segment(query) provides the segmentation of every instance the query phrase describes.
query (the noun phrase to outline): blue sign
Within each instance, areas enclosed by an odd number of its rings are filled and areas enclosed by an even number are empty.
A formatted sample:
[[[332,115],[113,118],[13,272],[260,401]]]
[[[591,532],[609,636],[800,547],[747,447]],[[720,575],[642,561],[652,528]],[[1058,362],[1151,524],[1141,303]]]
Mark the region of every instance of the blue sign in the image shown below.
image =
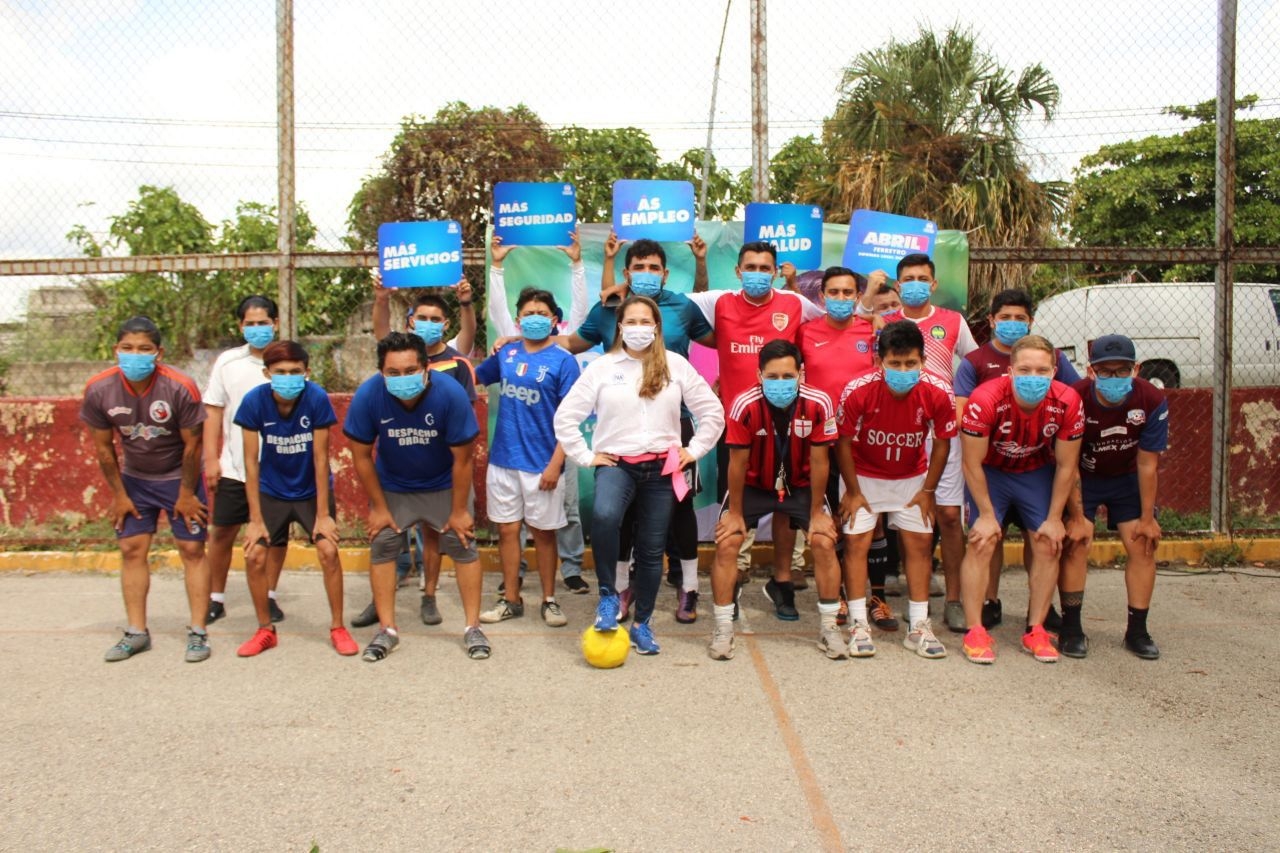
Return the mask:
[[[893,279],[896,275],[896,264],[905,255],[919,253],[931,255],[937,232],[937,225],[932,221],[881,212],[860,209],[855,211],[851,219],[842,264],[865,276],[877,270],[884,270]]]
[[[686,181],[617,180],[613,186],[613,228],[620,239],[629,241],[644,238],[662,242],[690,241],[694,236],[695,214],[693,185]]]
[[[494,235],[500,237],[506,246],[564,246],[570,244],[570,234],[576,227],[576,194],[574,186],[568,183],[533,183],[501,182],[494,187]]]
[[[379,265],[383,286],[390,288],[452,286],[457,284],[463,276],[461,231],[460,223],[452,220],[383,223],[378,230]]]
[[[744,232],[744,242],[767,241],[776,247],[778,264],[791,262],[799,272],[822,268],[823,209],[817,206],[796,204],[752,203],[747,205]]]

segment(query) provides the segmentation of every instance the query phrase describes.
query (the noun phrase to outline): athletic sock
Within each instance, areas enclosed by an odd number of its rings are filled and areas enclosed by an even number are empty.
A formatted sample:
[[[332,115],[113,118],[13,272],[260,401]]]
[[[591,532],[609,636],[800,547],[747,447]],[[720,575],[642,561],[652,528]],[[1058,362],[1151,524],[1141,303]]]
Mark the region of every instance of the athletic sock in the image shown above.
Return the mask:
[[[879,590],[879,595],[883,598],[885,581],[890,557],[887,539],[882,537],[872,540],[867,561],[869,582],[874,594]]]
[[[848,599],[850,622],[867,622],[867,601],[865,597],[857,599]]]
[[[269,590],[268,595],[269,599],[273,600],[277,600],[277,595],[276,590]]]
[[[826,601],[820,600],[818,603],[818,610],[820,617],[820,624],[823,629],[835,628],[839,609],[839,601]]]
[[[382,627],[381,630],[386,633],[392,636],[398,636],[398,630],[393,627]]]
[[[630,562],[620,562],[617,567],[615,579],[615,593],[619,595],[630,587]]]
[[[147,629],[140,629],[131,625],[126,629],[126,633],[133,635],[142,635],[147,633]]]
[[[870,595],[884,600],[886,597],[886,591],[884,585],[875,585],[874,583],[870,585]]]
[[[210,600],[216,602],[221,603],[225,603],[225,592],[210,592]]]
[[[713,605],[713,618],[717,624],[723,624],[727,625],[732,623],[734,604],[726,605]]]
[[[908,601],[908,618],[909,626],[913,626],[918,622],[928,618],[929,608],[929,603],[927,599],[923,601]]]
[[[698,558],[680,560],[682,577],[681,590],[686,591],[698,591]]]
[[[1147,617],[1149,612],[1149,608],[1135,608],[1130,606],[1128,609],[1128,621],[1126,635],[1131,637],[1142,636],[1148,634],[1147,625]]]
[[[1061,591],[1060,596],[1062,607],[1062,620],[1061,635],[1076,636],[1083,634],[1081,618],[1084,590],[1076,592]]]

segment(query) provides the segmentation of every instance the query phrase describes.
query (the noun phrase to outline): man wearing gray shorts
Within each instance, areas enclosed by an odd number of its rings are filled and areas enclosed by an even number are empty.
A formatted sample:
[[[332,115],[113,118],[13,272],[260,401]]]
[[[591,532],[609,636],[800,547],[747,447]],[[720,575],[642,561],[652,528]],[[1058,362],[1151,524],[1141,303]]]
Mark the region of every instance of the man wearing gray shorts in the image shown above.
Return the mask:
[[[440,550],[453,560],[465,615],[464,646],[472,659],[488,658],[491,649],[479,625],[482,575],[474,540],[474,522],[468,505],[473,473],[473,448],[479,429],[471,403],[461,385],[446,374],[427,370],[426,345],[418,335],[392,331],[377,344],[378,373],[364,382],[353,396],[344,425],[344,434],[350,439],[354,468],[370,500],[368,531],[371,538],[370,581],[380,628],[362,655],[365,661],[376,662],[390,654],[400,642],[395,622],[395,560],[401,548],[400,532],[420,522],[440,532]]]

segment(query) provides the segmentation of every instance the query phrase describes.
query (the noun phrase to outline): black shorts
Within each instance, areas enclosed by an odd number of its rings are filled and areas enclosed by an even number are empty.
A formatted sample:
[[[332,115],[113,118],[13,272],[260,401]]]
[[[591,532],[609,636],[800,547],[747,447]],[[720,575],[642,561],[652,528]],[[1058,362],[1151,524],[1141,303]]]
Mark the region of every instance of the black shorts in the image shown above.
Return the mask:
[[[763,517],[772,513],[783,513],[790,518],[792,529],[808,530],[812,505],[811,488],[794,488],[780,503],[776,492],[763,490],[747,485],[743,492],[743,517],[748,530],[754,529]]]
[[[296,521],[306,532],[308,540],[314,542],[314,527],[317,511],[316,497],[295,501],[284,501],[260,492],[260,501],[263,518],[268,534],[268,542],[271,547],[279,547],[288,545],[290,523]],[[335,503],[332,491],[329,494],[329,515],[335,517]]]
[[[243,525],[249,521],[249,509],[245,489],[245,484],[241,481],[221,476],[217,482],[216,490],[213,501],[213,510],[211,520],[211,525],[223,527]]]
[[[1098,506],[1107,507],[1107,521],[1109,530],[1116,530],[1119,523],[1138,520],[1142,514],[1140,489],[1136,472],[1114,477],[1083,477],[1081,482],[1084,514],[1090,521],[1094,521]]]

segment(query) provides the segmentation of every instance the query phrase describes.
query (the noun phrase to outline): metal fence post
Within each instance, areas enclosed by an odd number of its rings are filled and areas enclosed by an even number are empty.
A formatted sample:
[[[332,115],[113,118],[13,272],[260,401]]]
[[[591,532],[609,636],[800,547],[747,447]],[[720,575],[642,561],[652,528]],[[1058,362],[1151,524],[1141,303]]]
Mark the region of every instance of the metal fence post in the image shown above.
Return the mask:
[[[767,83],[766,0],[751,0],[751,64],[752,124],[752,200],[756,202],[767,202],[769,198],[769,167]]]
[[[296,340],[297,332],[294,256],[296,245],[295,212],[296,208],[295,163],[293,0],[277,0],[277,52],[278,164],[278,230],[277,234],[278,268],[278,299],[280,314],[280,338]]]
[[[1211,490],[1210,503],[1211,526],[1215,533],[1228,533],[1231,526],[1230,499],[1230,443],[1233,330],[1235,167],[1235,51],[1237,0],[1218,0],[1218,43],[1216,124],[1215,227],[1217,259],[1215,278],[1214,322],[1215,328],[1212,417]]]

